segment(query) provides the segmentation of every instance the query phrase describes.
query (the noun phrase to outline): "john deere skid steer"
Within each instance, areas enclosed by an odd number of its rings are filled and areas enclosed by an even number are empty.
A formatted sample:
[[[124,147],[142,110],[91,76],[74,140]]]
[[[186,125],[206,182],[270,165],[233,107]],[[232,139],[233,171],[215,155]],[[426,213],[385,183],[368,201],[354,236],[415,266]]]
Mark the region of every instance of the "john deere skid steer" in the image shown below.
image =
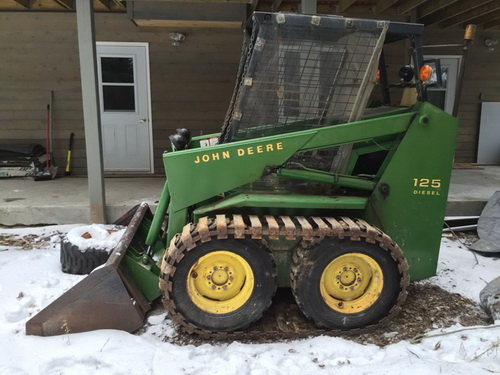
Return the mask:
[[[167,178],[154,218],[143,203],[130,214],[127,231],[105,265],[98,269],[26,323],[27,334],[50,335],[109,328],[133,331],[141,327],[153,301],[161,298],[169,317],[186,331],[207,334],[240,331],[257,321],[271,304],[277,287],[291,288],[296,303],[305,316],[323,329],[344,330],[371,328],[397,314],[406,297],[408,281],[435,275],[458,120],[427,102],[426,88],[440,80],[439,63],[423,61],[421,45],[422,25],[327,16],[255,13],[245,29],[245,41],[236,85],[221,133],[192,138],[188,130],[180,129],[171,138],[173,150],[162,155]],[[394,42],[402,46],[392,50],[406,55],[406,61],[394,71],[386,68],[385,50]],[[400,101],[410,97],[410,106],[400,107]]]

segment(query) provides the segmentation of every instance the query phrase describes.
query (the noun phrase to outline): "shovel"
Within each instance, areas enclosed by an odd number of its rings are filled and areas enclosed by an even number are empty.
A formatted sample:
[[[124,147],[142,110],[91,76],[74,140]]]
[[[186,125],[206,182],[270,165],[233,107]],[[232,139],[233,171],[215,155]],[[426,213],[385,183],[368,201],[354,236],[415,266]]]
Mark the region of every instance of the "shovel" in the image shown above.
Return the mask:
[[[143,326],[145,315],[151,308],[147,299],[138,288],[121,265],[122,260],[134,237],[148,209],[148,205],[144,203],[138,207],[117,247],[113,250],[108,260],[103,266],[96,269],[85,278],[37,314],[26,323],[26,335],[49,336],[90,331],[100,329],[115,329],[133,332]]]

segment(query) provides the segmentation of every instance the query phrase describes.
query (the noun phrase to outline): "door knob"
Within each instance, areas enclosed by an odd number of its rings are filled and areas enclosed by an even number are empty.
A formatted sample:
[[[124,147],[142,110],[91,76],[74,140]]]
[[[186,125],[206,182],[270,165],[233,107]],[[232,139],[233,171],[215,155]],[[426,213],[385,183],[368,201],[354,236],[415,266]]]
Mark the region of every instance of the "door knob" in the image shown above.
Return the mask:
[[[142,119],[138,120],[138,123],[143,123],[147,122],[147,119]]]

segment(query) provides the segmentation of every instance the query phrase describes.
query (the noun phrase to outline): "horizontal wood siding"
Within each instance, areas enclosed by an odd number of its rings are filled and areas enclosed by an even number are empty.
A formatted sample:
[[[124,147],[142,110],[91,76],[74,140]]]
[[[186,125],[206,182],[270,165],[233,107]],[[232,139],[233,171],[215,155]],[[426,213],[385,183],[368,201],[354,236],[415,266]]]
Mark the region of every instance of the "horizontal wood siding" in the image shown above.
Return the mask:
[[[44,143],[46,108],[52,91],[53,141],[55,160],[61,166],[65,165],[66,151],[71,131],[76,133],[72,163],[74,174],[87,174],[76,24],[75,13],[0,12],[0,139],[0,143]],[[197,29],[137,27],[123,14],[110,14],[96,13],[96,40],[110,42],[149,42],[150,61],[154,157],[155,173],[163,173],[161,154],[169,145],[168,136],[180,127],[188,127],[195,135],[219,132],[232,93],[241,50],[242,31],[238,29]],[[500,101],[500,46],[489,52],[484,45],[484,38],[500,39],[500,31],[479,31],[469,53],[458,117],[461,122],[457,141],[456,162],[476,162],[481,101]],[[424,44],[462,43],[463,30],[441,30],[429,28],[425,33]],[[461,55],[461,48],[426,49],[427,54]],[[169,35],[173,31],[187,35],[179,47],[173,47]],[[398,59],[399,51],[390,51],[388,57],[390,61]]]
[[[455,158],[455,162],[475,162],[477,158],[477,147],[479,134],[481,107],[481,103],[485,101],[500,101],[500,47],[490,52],[484,45],[484,39],[500,39],[500,31],[478,29],[474,42],[469,48],[458,113],[460,124],[457,138]],[[447,30],[427,29],[424,35],[424,44],[435,44],[454,43],[463,44],[463,29]],[[430,55],[462,55],[462,47],[452,47],[450,48],[439,48],[426,49],[425,52]]]
[[[85,144],[76,23],[76,15],[72,13],[34,13],[0,12],[0,120],[0,143],[18,144],[25,143],[45,143],[46,108],[52,91],[52,131],[55,162],[64,168],[70,133],[75,132],[75,139],[72,163],[74,174],[87,174]],[[164,174],[161,155],[169,145],[168,135],[175,133],[176,128],[187,127],[196,135],[218,132],[221,128],[233,88],[241,50],[242,31],[238,29],[181,29],[137,27],[128,19],[126,14],[107,14],[95,13],[97,41],[116,42],[149,42],[155,174]],[[187,36],[179,47],[174,47],[168,35],[172,32],[181,32]]]

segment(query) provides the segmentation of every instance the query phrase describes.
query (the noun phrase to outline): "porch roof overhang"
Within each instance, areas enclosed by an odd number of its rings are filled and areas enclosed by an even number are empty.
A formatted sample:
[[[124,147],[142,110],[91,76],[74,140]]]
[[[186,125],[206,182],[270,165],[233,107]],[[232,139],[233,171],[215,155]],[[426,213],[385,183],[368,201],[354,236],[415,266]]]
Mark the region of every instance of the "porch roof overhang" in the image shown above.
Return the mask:
[[[255,10],[267,12],[272,11],[299,12],[306,6],[304,0],[153,0],[145,1],[131,0],[93,0],[94,12],[128,12],[129,16],[139,26],[177,27],[181,25],[188,27],[239,27],[249,14]],[[500,0],[316,0],[316,13],[321,14],[339,14],[343,16],[382,19],[397,21],[422,23],[427,27],[440,29],[463,28],[468,24],[475,24],[484,29],[500,29]],[[48,11],[59,12],[76,11],[75,0],[0,0],[0,11]]]

